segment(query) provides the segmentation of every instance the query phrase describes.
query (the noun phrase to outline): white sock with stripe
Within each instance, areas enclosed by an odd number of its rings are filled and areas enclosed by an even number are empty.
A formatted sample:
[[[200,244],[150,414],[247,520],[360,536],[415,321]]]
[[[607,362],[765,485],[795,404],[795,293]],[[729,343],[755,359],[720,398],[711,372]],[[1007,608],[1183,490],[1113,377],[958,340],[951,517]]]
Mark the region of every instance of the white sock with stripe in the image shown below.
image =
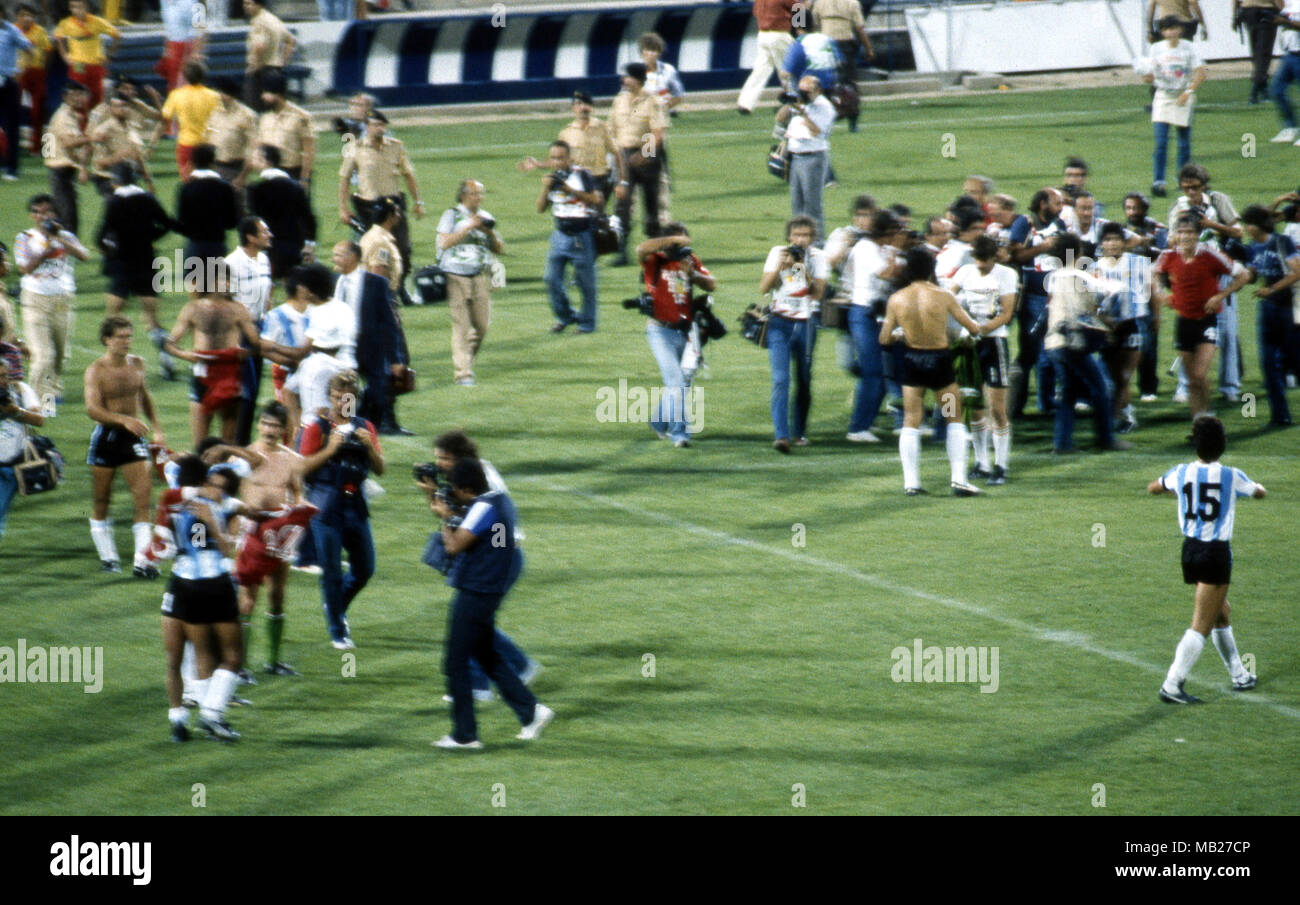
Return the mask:
[[[198,679],[195,649],[193,643],[189,641],[184,642],[182,661],[180,665],[180,671],[183,683],[183,696],[197,701],[199,699],[194,690]]]
[[[919,429],[905,427],[900,430],[899,441],[899,451],[902,465],[905,489],[920,488],[919,467],[919,460],[921,443]]]
[[[1005,470],[1009,468],[1009,453],[1011,445],[1012,429],[1010,423],[1004,428],[994,428],[992,437],[994,452],[995,464]]]
[[[89,519],[90,530],[97,553],[101,561],[118,562],[119,558],[113,532],[113,522],[111,518],[100,521]]]
[[[1203,650],[1205,638],[1199,633],[1189,627],[1180,641],[1176,649],[1174,660],[1168,672],[1164,685],[1164,690],[1170,693],[1176,692],[1187,677]]]
[[[148,522],[135,522],[132,526],[132,534],[134,543],[133,564],[138,567],[151,565],[146,554],[152,544],[153,526]]]
[[[978,467],[986,471],[991,467],[989,459],[991,435],[989,428],[989,422],[984,419],[980,419],[972,422],[972,436],[975,460]]]
[[[207,685],[207,689],[201,704],[201,712],[204,718],[210,720],[222,720],[239,681],[238,673],[220,667],[213,674]]]
[[[1211,639],[1229,672],[1231,678],[1236,682],[1245,679],[1249,674],[1241,660],[1231,626],[1223,628],[1216,628],[1211,631]]]
[[[946,440],[947,453],[950,462],[952,483],[967,483],[967,454],[968,432],[964,424],[960,422],[949,423]]]

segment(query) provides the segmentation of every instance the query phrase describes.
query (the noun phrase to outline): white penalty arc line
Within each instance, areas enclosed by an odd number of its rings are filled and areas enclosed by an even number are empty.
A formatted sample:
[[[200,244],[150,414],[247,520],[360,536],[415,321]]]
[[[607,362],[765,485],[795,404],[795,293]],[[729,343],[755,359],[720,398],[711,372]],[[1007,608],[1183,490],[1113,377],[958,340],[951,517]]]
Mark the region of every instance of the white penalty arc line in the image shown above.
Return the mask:
[[[937,604],[946,608],[987,619],[1044,642],[1060,644],[1162,676],[1166,673],[1166,669],[1142,660],[1134,655],[1101,647],[1079,633],[1055,630],[997,613],[985,607],[897,583],[846,565],[807,554],[772,546],[727,532],[698,525],[661,513],[624,503],[604,495],[548,483],[543,477],[524,476],[515,480],[521,483],[536,483],[548,491],[581,498],[686,532],[767,555],[777,555],[797,563],[836,573],[889,592]],[[1275,702],[1253,692],[1241,694],[1231,693],[1225,685],[1217,688],[1230,695],[1232,700],[1262,705],[1290,719],[1300,720],[1300,709]]]

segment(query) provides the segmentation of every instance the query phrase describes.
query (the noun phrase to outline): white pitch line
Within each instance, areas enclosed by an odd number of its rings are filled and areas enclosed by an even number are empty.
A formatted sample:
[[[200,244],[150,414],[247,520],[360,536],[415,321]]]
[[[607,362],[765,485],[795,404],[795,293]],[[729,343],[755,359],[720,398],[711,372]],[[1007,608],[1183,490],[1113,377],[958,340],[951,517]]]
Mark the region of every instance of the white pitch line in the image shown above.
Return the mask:
[[[1063,645],[1137,668],[1145,672],[1163,676],[1167,670],[1130,654],[1099,646],[1081,634],[1051,629],[997,613],[985,607],[899,584],[846,565],[807,554],[768,545],[730,533],[698,525],[661,513],[624,503],[603,495],[545,483],[545,478],[526,476],[515,480],[521,483],[539,483],[548,491],[579,497],[687,532],[768,555],[774,554],[798,563],[837,573],[883,590],[937,604],[946,608],[987,619],[1045,642]],[[1254,693],[1234,694],[1223,684],[1217,688],[1239,702],[1261,704],[1290,719],[1300,720],[1300,709],[1275,702]]]

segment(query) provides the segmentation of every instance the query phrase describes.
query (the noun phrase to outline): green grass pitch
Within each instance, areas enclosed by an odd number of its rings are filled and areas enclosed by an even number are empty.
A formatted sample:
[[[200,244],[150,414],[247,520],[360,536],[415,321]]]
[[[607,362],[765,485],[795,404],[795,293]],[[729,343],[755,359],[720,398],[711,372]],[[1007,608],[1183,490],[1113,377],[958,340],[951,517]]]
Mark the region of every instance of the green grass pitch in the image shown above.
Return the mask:
[[[100,575],[88,531],[89,481],[80,376],[98,350],[104,283],[94,264],[83,265],[65,408],[47,429],[70,461],[67,481],[54,495],[16,500],[0,551],[0,646],[102,645],[105,673],[99,694],[68,684],[1,684],[0,814],[225,814],[490,813],[504,801],[506,813],[1207,814],[1296,813],[1300,799],[1295,763],[1300,677],[1295,645],[1297,433],[1268,432],[1249,291],[1241,312],[1247,390],[1260,396],[1258,418],[1227,407],[1230,461],[1273,491],[1238,508],[1233,624],[1262,681],[1254,694],[1232,695],[1220,660],[1208,644],[1187,686],[1208,701],[1198,709],[1162,706],[1155,693],[1190,614],[1191,592],[1181,582],[1173,501],[1145,495],[1147,481],[1187,458],[1185,408],[1172,405],[1165,376],[1160,403],[1141,407],[1132,452],[1052,460],[1049,422],[1032,416],[1015,428],[1010,483],[973,500],[903,497],[895,443],[867,449],[844,442],[853,382],[835,363],[835,333],[823,331],[816,352],[810,447],[785,458],[771,451],[767,356],[735,335],[709,347],[702,432],[694,449],[674,450],[642,425],[598,421],[599,388],[658,384],[641,317],[616,305],[638,290],[637,270],[600,268],[600,332],[554,336],[541,276],[550,220],[533,212],[539,180],[512,167],[526,153],[540,156],[562,119],[394,128],[411,149],[431,216],[414,225],[418,264],[432,260],[435,221],[463,177],[479,178],[508,245],[509,289],[498,291],[474,389],[453,386],[446,307],[403,310],[421,389],[399,408],[416,439],[386,439],[386,495],[372,506],[379,571],[350,611],[358,647],[353,678],[327,643],[315,580],[296,573],[290,581],[285,656],[304,676],[262,681],[230,718],[245,737],[236,745],[168,743],[158,609],[163,584]],[[825,194],[830,223],[839,224],[857,191],[909,204],[918,216],[942,210],[969,173],[987,174],[1024,204],[1039,186],[1058,183],[1064,157],[1080,153],[1092,166],[1091,190],[1117,215],[1124,192],[1149,187],[1151,139],[1142,86],[902,100],[868,104],[859,134],[836,130],[832,147],[840,185]],[[528,569],[501,612],[500,625],[547,667],[534,688],[559,716],[537,743],[514,742],[515,723],[502,703],[479,707],[484,753],[456,757],[428,746],[449,728],[439,664],[450,590],[418,560],[432,517],[408,476],[438,430],[467,427],[510,484],[527,538]],[[765,252],[780,241],[789,197],[762,168],[770,119],[688,110],[672,128],[673,212],[691,226],[695,248],[719,278],[718,304],[729,325],[754,300]],[[1244,105],[1245,82],[1208,82],[1194,124],[1193,153],[1240,208],[1295,187],[1295,149],[1266,142],[1277,126],[1271,108]],[[894,682],[893,649],[924,645],[998,648],[998,687]],[[324,134],[314,196],[325,246],[344,235],[334,219],[338,146]],[[185,384],[162,384],[140,329],[136,333],[173,447],[187,438]],[[0,189],[0,226],[7,241],[26,224],[25,199],[45,184],[29,158],[22,182]],[[927,443],[921,469],[932,490],[947,483],[944,450]],[[120,548],[129,549],[129,499],[119,483],[113,506]],[[165,204],[172,205],[174,170],[167,145],[154,154]],[[83,239],[98,225],[99,201],[82,188]],[[261,603],[249,659],[258,668],[265,654]],[[162,304],[167,324],[181,307],[175,296]],[[1162,364],[1171,359],[1169,330],[1162,332]]]

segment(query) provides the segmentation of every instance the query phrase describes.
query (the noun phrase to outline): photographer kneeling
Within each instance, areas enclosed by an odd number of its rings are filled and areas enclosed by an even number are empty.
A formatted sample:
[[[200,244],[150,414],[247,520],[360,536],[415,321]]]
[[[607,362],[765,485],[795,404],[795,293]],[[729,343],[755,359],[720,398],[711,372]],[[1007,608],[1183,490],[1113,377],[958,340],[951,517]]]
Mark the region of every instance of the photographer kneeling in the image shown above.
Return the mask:
[[[448,476],[453,499],[468,510],[458,527],[445,523],[441,533],[447,554],[453,558],[446,582],[458,591],[451,606],[444,658],[444,670],[453,707],[453,732],[433,744],[444,749],[480,748],[471,689],[470,660],[475,659],[494,682],[523,727],[516,738],[534,740],[555,715],[553,711],[540,703],[498,654],[494,643],[496,611],[520,573],[522,557],[515,540],[515,506],[506,492],[490,490],[482,465],[476,458],[458,460]],[[446,522],[455,517],[449,504],[435,496],[430,506]]]
[[[41,427],[46,419],[40,413],[40,402],[33,389],[22,381],[21,357],[17,347],[0,342],[0,539],[4,536],[8,509],[18,489],[18,482],[13,466],[23,462],[28,426]]]
[[[712,293],[717,281],[692,251],[686,227],[678,221],[662,227],[663,237],[645,240],[637,246],[636,254],[643,269],[645,292],[649,299],[647,338],[663,379],[664,393],[650,427],[661,437],[670,439],[678,449],[690,446],[686,396],[699,361],[700,337],[692,301],[692,292],[695,286]]]

